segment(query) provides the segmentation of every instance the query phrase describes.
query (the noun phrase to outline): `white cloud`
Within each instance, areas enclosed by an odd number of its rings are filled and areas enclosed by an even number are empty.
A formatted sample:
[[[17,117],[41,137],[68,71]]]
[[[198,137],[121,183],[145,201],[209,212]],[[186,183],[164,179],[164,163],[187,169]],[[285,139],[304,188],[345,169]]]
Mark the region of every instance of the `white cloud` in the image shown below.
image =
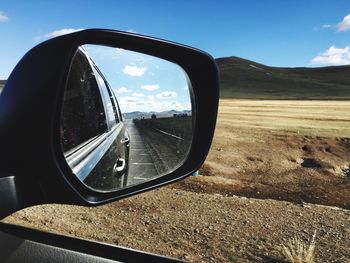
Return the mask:
[[[323,25],[322,26],[323,29],[331,28],[333,26],[329,24],[325,24]]]
[[[118,93],[129,93],[133,91],[129,89],[126,88],[126,87],[122,87],[118,89],[116,89],[114,90]]]
[[[133,93],[132,96],[135,97],[143,97],[146,96],[142,93]]]
[[[157,84],[153,85],[142,85],[141,88],[149,91],[153,91],[158,89],[161,87]]]
[[[69,28],[64,28],[62,29],[56,30],[47,34],[43,35],[45,36],[43,37],[47,39],[57,37],[63,35],[72,33],[83,30],[82,28],[77,29]]]
[[[160,99],[169,99],[177,97],[177,93],[176,92],[168,91],[164,91],[166,92],[162,92],[156,95],[157,98]]]
[[[311,64],[314,65],[333,65],[331,66],[339,65],[343,65],[350,64],[350,46],[349,46],[342,48],[338,48],[334,46],[331,46],[331,47],[311,60]]]
[[[350,14],[348,14],[348,15],[344,17],[342,22],[338,23],[337,26],[338,31],[349,31],[350,29]]]
[[[139,77],[144,75],[144,73],[147,69],[146,67],[142,67],[132,66],[127,65],[127,67],[126,65],[123,71],[124,74],[132,76],[137,76]]]
[[[0,11],[0,22],[7,22],[9,19],[7,15],[2,11]]]
[[[71,28],[64,28],[62,29],[56,30],[54,31],[41,36],[38,36],[34,37],[34,41],[38,42],[45,39],[49,39],[63,35],[73,33],[78,31],[85,30],[81,28],[77,29]]]
[[[136,33],[138,32],[132,29],[127,30],[126,32],[132,33]]]

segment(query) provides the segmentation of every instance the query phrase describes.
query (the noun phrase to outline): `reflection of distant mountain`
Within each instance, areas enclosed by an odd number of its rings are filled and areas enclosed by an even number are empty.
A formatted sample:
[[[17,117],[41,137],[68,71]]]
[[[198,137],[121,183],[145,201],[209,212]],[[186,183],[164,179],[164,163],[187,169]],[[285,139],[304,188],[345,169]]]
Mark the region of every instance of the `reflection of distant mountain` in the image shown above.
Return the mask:
[[[153,112],[143,112],[137,111],[126,113],[123,114],[124,118],[127,119],[147,118],[151,118],[152,115],[155,114],[157,118],[173,117],[175,113],[176,114],[179,115],[184,114],[188,114],[186,115],[191,116],[191,110],[178,111],[174,110],[169,110],[171,111]]]

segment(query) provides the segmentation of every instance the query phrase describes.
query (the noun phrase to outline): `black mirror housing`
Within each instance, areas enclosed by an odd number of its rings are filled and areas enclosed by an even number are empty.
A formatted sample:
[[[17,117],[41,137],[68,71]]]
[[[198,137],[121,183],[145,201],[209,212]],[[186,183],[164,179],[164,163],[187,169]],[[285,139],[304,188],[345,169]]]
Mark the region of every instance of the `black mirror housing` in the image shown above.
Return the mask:
[[[97,205],[119,199],[173,182],[189,175],[198,169],[204,161],[210,148],[216,121],[219,94],[218,73],[216,65],[212,57],[201,51],[192,48],[167,41],[119,31],[96,29],[90,29],[55,38],[42,43],[30,50],[21,60],[12,72],[0,97],[0,168],[0,184],[8,184],[9,193],[2,193],[1,203],[5,204],[10,198],[16,204],[12,210],[36,204],[51,203],[57,203],[87,205]],[[122,48],[150,55],[164,59],[179,65],[185,70],[192,84],[193,94],[195,101],[193,112],[195,116],[195,126],[192,147],[186,161],[174,171],[160,178],[113,192],[105,193],[100,193],[86,187],[73,175],[63,156],[60,140],[60,116],[64,89],[71,61],[75,51],[79,46],[87,43]],[[12,212],[10,207],[8,213],[3,212],[3,216]]]

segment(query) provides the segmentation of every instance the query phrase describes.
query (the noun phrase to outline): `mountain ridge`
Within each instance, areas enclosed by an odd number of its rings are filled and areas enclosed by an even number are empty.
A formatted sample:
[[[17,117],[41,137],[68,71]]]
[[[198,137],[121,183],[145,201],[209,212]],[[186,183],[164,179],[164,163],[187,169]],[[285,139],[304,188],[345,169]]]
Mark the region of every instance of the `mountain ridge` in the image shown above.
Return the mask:
[[[220,75],[220,98],[226,98],[249,99],[346,99],[350,99],[350,65],[340,66],[316,67],[272,67],[259,63],[245,59],[233,56],[216,59]]]

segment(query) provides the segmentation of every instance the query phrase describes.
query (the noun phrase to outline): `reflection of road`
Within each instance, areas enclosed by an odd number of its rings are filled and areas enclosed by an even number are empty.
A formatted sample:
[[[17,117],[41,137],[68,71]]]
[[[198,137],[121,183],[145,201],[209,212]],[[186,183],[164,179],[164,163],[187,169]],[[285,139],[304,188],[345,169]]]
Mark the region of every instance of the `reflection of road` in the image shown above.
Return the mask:
[[[151,156],[145,144],[142,136],[139,131],[131,120],[126,120],[126,125],[129,133],[130,139],[130,144],[129,167],[129,172],[127,185],[137,184],[142,182],[154,178],[158,174]]]

